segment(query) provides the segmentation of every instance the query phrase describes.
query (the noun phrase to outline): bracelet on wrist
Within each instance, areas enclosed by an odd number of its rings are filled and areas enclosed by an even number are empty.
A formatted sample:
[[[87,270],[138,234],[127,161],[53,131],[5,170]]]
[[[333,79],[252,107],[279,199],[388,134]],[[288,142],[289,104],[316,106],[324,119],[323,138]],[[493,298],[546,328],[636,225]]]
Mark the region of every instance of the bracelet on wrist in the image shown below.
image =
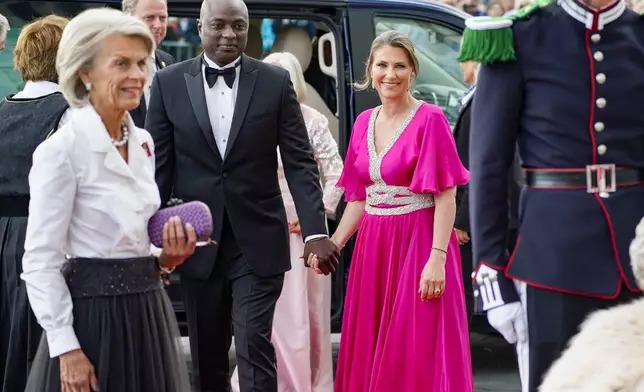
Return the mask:
[[[439,248],[431,247],[432,251],[437,251],[446,255],[447,255],[447,251]]]
[[[174,267],[169,268],[164,266],[161,262],[161,257],[157,257],[155,258],[156,260],[157,266],[161,272],[161,273],[168,274],[172,273],[176,267],[172,266]]]

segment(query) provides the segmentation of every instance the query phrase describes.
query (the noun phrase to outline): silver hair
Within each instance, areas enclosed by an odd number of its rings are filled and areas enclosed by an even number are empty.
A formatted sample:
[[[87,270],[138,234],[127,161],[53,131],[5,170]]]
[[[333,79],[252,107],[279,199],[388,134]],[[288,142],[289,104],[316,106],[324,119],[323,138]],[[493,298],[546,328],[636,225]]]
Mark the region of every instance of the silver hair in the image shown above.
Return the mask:
[[[121,35],[140,38],[144,41],[150,56],[156,48],[156,44],[148,27],[141,21],[133,16],[127,15],[117,10],[106,8],[97,8],[84,11],[70,21],[64,30],[59,46],[56,61],[56,68],[59,75],[59,84],[64,96],[72,107],[80,107],[87,102],[89,92],[81,79],[80,73],[93,65],[93,61],[99,50],[101,43],[112,35]]]
[[[123,13],[130,15],[134,15],[136,13],[136,9],[138,5],[139,1],[140,0],[122,0],[122,9]],[[160,0],[163,1],[167,4],[167,0]]]
[[[303,102],[307,93],[307,87],[301,65],[296,56],[289,52],[275,52],[267,56],[263,61],[269,63],[279,63],[280,67],[288,71],[297,97],[299,102]]]
[[[1,14],[0,15],[0,41],[2,41],[6,40],[7,34],[7,33],[10,29],[10,26],[8,21],[6,17]]]

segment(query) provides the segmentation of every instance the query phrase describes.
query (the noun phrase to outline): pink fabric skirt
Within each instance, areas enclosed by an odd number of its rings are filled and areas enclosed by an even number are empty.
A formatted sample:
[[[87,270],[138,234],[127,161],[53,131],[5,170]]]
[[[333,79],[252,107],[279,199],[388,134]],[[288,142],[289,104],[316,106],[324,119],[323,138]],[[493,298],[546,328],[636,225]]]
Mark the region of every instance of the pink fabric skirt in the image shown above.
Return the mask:
[[[418,290],[421,273],[429,258],[432,245],[434,209],[430,208],[403,215],[385,216],[365,215],[359,229],[351,266],[345,305],[338,366],[334,392],[473,392],[473,386],[469,336],[464,297],[459,246],[455,234],[451,237],[448,250],[445,293],[440,299],[422,303]]]

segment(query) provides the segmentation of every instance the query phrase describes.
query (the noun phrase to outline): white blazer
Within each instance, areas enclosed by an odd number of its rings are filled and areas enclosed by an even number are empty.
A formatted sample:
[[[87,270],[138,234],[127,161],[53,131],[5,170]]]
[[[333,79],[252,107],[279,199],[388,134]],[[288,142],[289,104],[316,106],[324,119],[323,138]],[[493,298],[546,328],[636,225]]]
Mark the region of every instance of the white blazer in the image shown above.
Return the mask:
[[[48,339],[50,356],[55,357],[80,347],[73,329],[72,300],[61,270],[67,256],[93,258],[122,258],[150,256],[150,243],[147,231],[148,220],[160,207],[160,198],[154,176],[155,167],[153,141],[148,132],[135,126],[129,117],[128,163],[124,160],[114,146],[100,117],[91,104],[69,111],[70,121],[37,148],[33,156],[33,166],[29,175],[30,201],[22,278],[26,284],[30,304]]]

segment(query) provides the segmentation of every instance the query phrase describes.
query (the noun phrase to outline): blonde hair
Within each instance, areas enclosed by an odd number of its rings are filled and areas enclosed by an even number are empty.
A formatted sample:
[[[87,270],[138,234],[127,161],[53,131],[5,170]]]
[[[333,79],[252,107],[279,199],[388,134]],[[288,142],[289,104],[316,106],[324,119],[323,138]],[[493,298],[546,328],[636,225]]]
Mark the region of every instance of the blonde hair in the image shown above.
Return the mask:
[[[2,41],[6,40],[8,31],[10,31],[10,25],[6,17],[1,14],[0,15],[0,41]]]
[[[410,63],[411,63],[413,73],[412,78],[417,78],[419,71],[419,61],[415,51],[415,47],[407,35],[393,30],[382,33],[376,37],[372,43],[366,65],[365,73],[362,79],[358,82],[354,84],[354,88],[359,91],[361,90],[365,90],[372,84],[371,71],[374,59],[373,59],[375,51],[384,46],[388,46],[402,49],[406,54]]]
[[[306,96],[307,88],[301,65],[296,57],[291,52],[276,52],[267,56],[263,61],[269,63],[278,63],[280,67],[288,71],[296,94],[299,102],[303,102]]]
[[[92,67],[94,58],[98,54],[100,44],[111,36],[121,35],[143,39],[150,56],[157,46],[148,27],[141,21],[134,16],[126,15],[117,10],[105,8],[98,8],[84,11],[70,21],[63,33],[56,59],[56,68],[59,75],[59,83],[64,96],[72,107],[80,107],[86,102],[89,93],[81,79],[80,75],[82,71]]]
[[[58,75],[56,68],[55,61],[63,31],[69,20],[60,16],[50,15],[36,20],[23,27],[17,40],[14,52],[14,68],[21,74],[23,81],[43,81],[58,82]]]

